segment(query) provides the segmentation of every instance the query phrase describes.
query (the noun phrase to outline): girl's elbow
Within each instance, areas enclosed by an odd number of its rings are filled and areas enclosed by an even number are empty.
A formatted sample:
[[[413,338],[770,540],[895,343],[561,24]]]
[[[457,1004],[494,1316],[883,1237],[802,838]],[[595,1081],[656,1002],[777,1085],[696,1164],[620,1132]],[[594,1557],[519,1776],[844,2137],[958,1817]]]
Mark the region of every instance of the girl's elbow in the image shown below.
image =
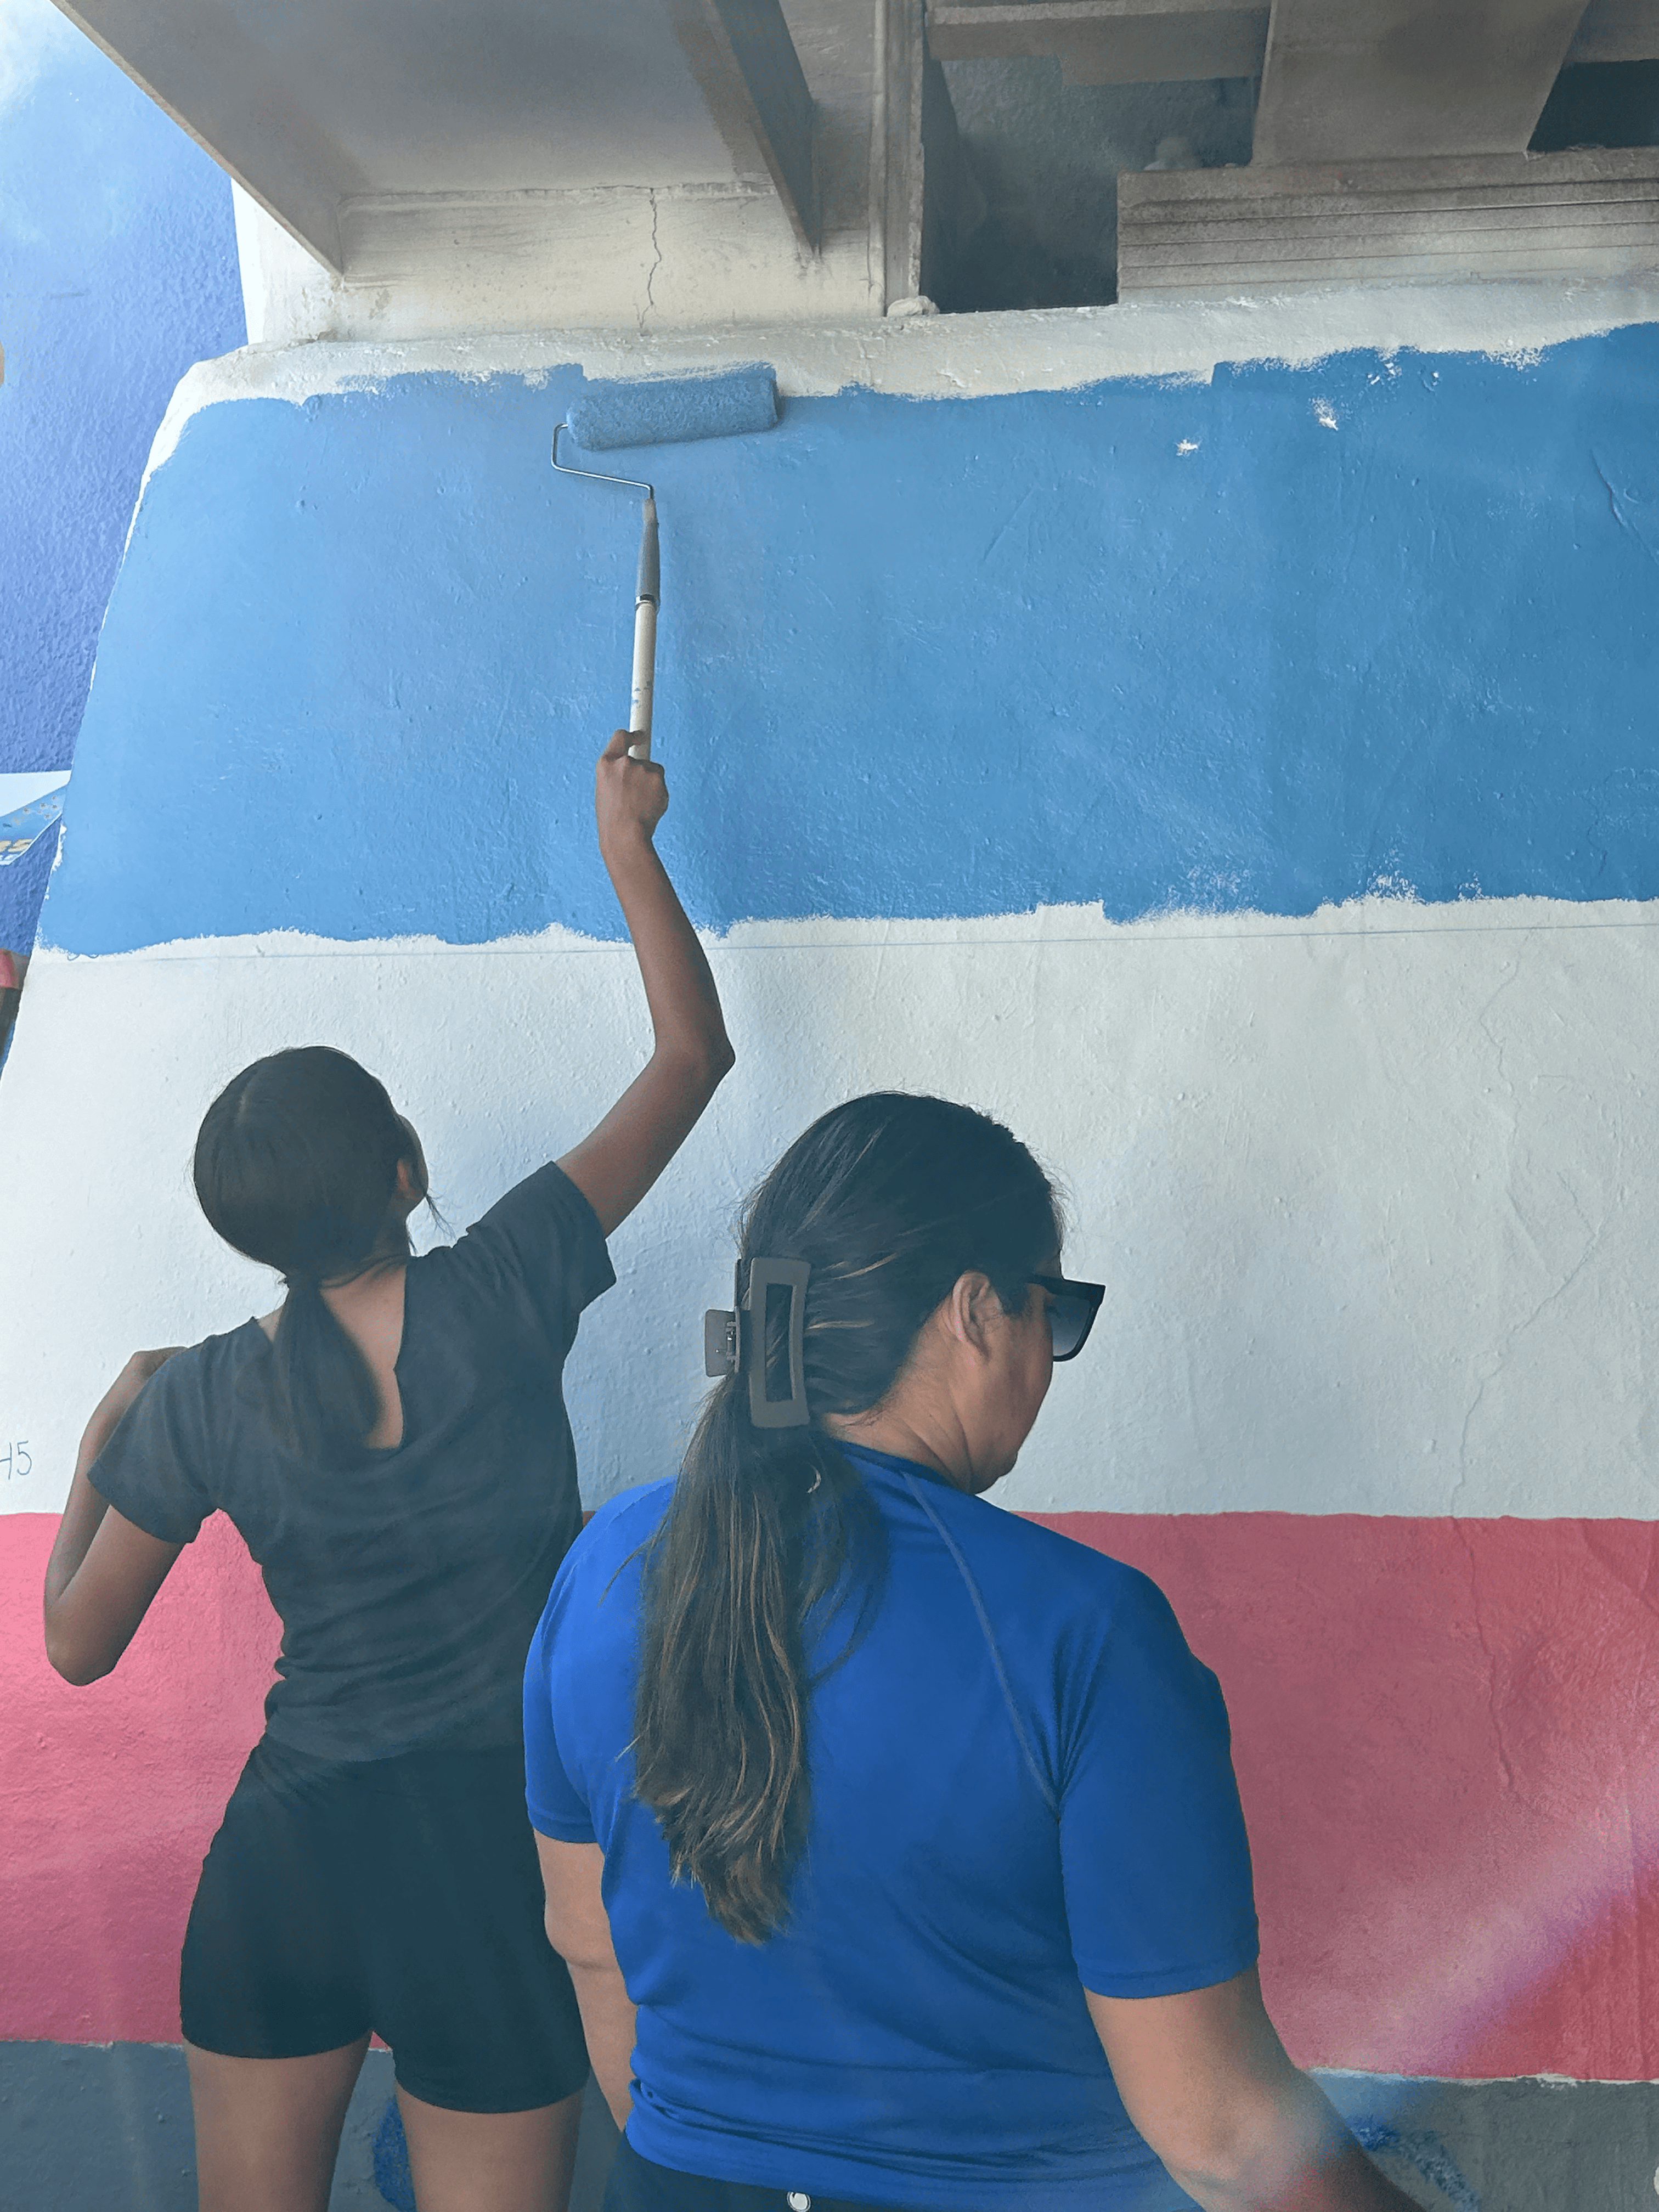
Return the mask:
[[[106,1653],[88,1650],[73,1636],[48,1620],[45,1639],[47,1660],[56,1673],[71,1686],[88,1686],[110,1674],[115,1660]]]
[[[722,1024],[717,1023],[711,1030],[684,1048],[684,1081],[707,1101],[735,1065],[737,1055]]]

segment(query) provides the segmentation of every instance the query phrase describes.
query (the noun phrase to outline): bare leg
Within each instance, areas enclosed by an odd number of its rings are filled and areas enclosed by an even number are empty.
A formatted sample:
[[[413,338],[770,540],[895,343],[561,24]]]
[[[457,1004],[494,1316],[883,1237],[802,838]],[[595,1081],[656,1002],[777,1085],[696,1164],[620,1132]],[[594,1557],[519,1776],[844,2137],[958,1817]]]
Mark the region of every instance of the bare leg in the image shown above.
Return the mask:
[[[451,2111],[424,2103],[400,2087],[398,2091],[419,2212],[566,2212],[575,2154],[582,2100],[580,2094],[551,2106],[517,2113],[479,2114]]]
[[[344,2117],[368,2046],[367,2035],[351,2044],[313,2057],[276,2059],[231,2058],[185,2045],[195,2121],[200,2212],[326,2212]]]

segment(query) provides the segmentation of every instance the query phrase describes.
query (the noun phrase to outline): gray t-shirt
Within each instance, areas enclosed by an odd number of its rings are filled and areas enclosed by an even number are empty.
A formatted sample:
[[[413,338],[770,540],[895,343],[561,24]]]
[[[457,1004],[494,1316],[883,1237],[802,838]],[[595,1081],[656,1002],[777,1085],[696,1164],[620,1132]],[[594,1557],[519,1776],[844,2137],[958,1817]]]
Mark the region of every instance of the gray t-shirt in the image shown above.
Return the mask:
[[[268,1735],[324,1759],[363,1760],[426,1747],[506,1747],[520,1741],[525,1656],[558,1566],[581,1526],[573,1442],[562,1392],[562,1370],[584,1308],[615,1281],[599,1224],[584,1195],[550,1163],[513,1189],[456,1243],[411,1260],[406,1272],[404,1331],[396,1370],[404,1415],[404,1442],[330,1466],[301,1458],[280,1443],[270,1414],[274,1361],[257,1321],[177,1354],[146,1384],[90,1471],[90,1482],[127,1520],[166,1542],[188,1542],[215,1509],[224,1510],[246,1540],[283,1627],[278,1678],[265,1703]]]

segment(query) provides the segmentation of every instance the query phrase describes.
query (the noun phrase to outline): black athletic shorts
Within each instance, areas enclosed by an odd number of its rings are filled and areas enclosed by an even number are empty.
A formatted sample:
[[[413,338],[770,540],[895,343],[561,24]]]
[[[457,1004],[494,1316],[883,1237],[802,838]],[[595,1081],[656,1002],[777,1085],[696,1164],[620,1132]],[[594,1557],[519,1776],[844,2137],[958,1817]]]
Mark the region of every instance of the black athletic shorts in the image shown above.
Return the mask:
[[[689,2174],[654,2164],[638,2154],[624,2134],[618,2147],[608,2182],[602,2212],[879,2212],[879,2209],[863,2203],[818,2195],[805,2189],[791,2190],[726,2182]]]
[[[264,1741],[251,1754],[204,1863],[182,1951],[180,1997],[184,2036],[199,2049],[232,2057],[279,2057],[312,2055],[348,2045],[372,2027],[393,2049],[397,2081],[416,2098],[442,2108],[472,2112],[516,2112],[556,2102],[582,2088],[590,2069],[569,1973],[546,1941],[538,1863],[525,1805],[522,1753],[517,1749],[417,1752],[373,1762],[323,1761]]]

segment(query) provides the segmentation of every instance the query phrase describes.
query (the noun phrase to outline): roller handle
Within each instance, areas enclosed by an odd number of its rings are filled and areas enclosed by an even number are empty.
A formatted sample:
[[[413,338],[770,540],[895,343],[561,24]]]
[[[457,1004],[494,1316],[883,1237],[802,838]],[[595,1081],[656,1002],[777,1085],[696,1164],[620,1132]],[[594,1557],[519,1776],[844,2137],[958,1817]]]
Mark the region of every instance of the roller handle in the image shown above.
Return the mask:
[[[656,631],[660,592],[659,547],[657,513],[653,498],[647,496],[644,507],[635,611],[629,728],[636,742],[629,748],[635,758],[650,759],[651,752]]]

